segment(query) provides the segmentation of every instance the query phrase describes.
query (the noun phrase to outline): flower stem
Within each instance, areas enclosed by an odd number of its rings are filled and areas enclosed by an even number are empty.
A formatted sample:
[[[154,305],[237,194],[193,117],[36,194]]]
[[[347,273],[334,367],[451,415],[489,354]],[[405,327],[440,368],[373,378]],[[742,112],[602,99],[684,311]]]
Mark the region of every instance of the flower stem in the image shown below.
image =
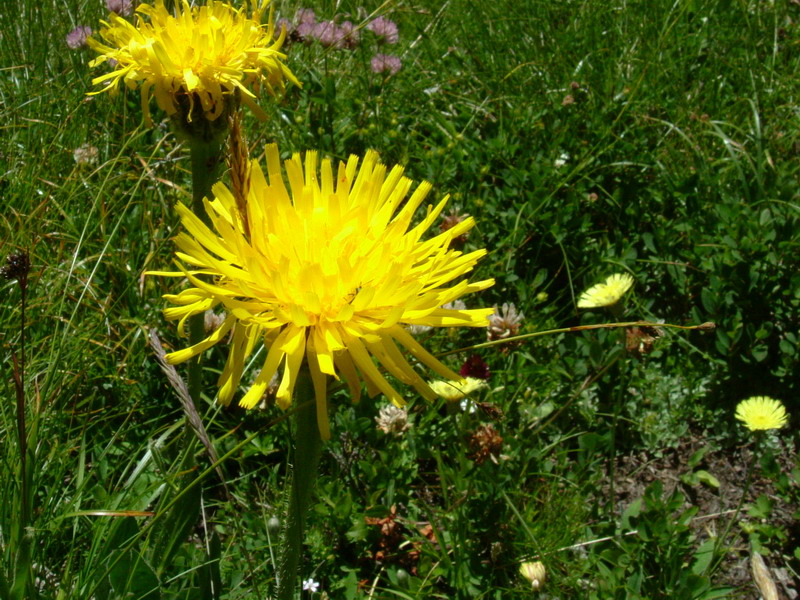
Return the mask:
[[[617,372],[611,431],[608,468],[609,476],[609,497],[607,507],[607,512],[609,519],[613,522],[616,516],[616,490],[615,481],[617,473],[616,466],[618,425],[623,403],[623,394],[627,388],[627,384],[626,372],[624,364],[621,360],[622,354],[620,353],[613,359],[612,364],[617,363]]]
[[[209,140],[200,135],[189,137],[191,164],[192,186],[192,212],[205,223],[209,223],[209,219],[206,213],[203,201],[205,197],[212,198],[211,189],[217,178],[222,159],[222,144],[215,139]],[[188,385],[189,395],[195,401],[199,400],[202,387],[202,370],[199,357],[189,362]],[[205,318],[204,314],[198,314],[189,319],[189,336],[191,345],[199,343],[205,336],[204,322]]]
[[[742,489],[742,493],[733,514],[728,521],[722,535],[718,537],[715,542],[714,549],[715,562],[709,572],[715,572],[723,560],[722,550],[730,533],[733,524],[738,518],[743,507],[751,486],[756,463],[760,448],[761,436],[757,435],[754,446],[752,457],[748,464],[748,468],[745,483]]]
[[[20,337],[20,354],[18,359],[16,353],[12,352],[14,381],[16,394],[16,412],[18,443],[20,455],[20,486],[19,509],[16,536],[12,535],[11,547],[16,550],[15,561],[16,561],[13,585],[8,597],[12,600],[25,598],[30,590],[33,543],[33,528],[30,527],[31,517],[33,469],[28,461],[29,456],[28,443],[28,428],[26,421],[25,375],[26,353],[26,307],[27,273],[19,278],[21,293]]]
[[[318,471],[318,467],[322,451],[322,442],[318,428],[312,383],[308,372],[305,368],[300,374],[296,386],[295,397],[305,404],[300,405],[294,417],[295,425],[295,442],[294,461],[287,517],[284,526],[281,552],[278,564],[278,584],[276,600],[292,600],[295,592],[305,526],[305,521]]]

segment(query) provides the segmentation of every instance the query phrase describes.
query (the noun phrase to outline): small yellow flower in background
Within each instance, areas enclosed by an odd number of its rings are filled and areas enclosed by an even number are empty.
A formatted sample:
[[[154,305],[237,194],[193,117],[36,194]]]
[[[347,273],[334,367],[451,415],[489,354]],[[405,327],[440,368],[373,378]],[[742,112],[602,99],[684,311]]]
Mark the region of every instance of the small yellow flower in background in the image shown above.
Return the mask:
[[[262,119],[265,114],[254,102],[262,84],[271,95],[284,88],[284,79],[300,84],[286,65],[281,62],[287,57],[279,51],[284,40],[284,34],[274,41],[274,29],[271,13],[267,27],[260,23],[265,6],[258,7],[255,0],[251,16],[247,16],[245,8],[237,10],[226,2],[211,0],[204,6],[191,6],[184,0],[174,16],[166,9],[162,0],[156,0],[155,4],[140,4],[135,26],[113,12],[99,33],[108,45],[89,37],[88,45],[101,55],[89,63],[93,67],[112,61],[114,70],[93,79],[93,84],[103,84],[104,88],[94,94],[106,91],[116,93],[121,82],[133,90],[140,85],[142,107],[146,122],[150,123],[149,102],[151,95],[155,96],[158,106],[171,116],[177,114],[182,104],[188,104],[188,119],[191,120],[195,100],[199,100],[204,116],[211,122],[225,113],[225,102],[238,90],[242,102]]]
[[[622,297],[633,285],[633,278],[628,274],[614,274],[609,277],[602,283],[593,286],[584,292],[580,297],[578,303],[578,308],[597,308],[609,306],[616,304]]]
[[[466,377],[465,379],[453,381],[434,381],[427,383],[436,395],[450,402],[457,401],[462,399],[478,390],[488,387],[488,385],[484,380],[473,377]]]
[[[783,427],[787,422],[787,417],[785,409],[783,405],[780,401],[764,396],[755,396],[742,401],[737,406],[735,415],[737,419],[743,422],[750,431],[777,429]]]
[[[284,163],[290,190],[285,187],[277,145],[266,149],[267,177],[255,161],[250,161],[250,183],[246,205],[249,236],[232,193],[220,182],[212,188],[216,199],[204,201],[211,228],[181,203],[176,206],[186,231],[176,236],[178,272],[158,272],[150,274],[188,278],[193,287],[166,298],[177,306],[164,310],[167,319],[178,319],[181,333],[188,318],[222,305],[226,316],[221,326],[197,345],[167,355],[172,365],[188,360],[231,336],[228,359],[219,380],[219,402],[228,405],[238,388],[246,361],[261,340],[267,350],[261,371],[239,404],[250,409],[259,402],[274,372],[284,367],[275,402],[284,410],[291,404],[293,390],[305,358],[314,386],[320,432],[324,440],[329,436],[326,400],[327,378],[344,376],[354,401],[359,400],[363,380],[371,397],[383,392],[397,407],[405,402],[374,362],[403,383],[411,385],[427,400],[437,395],[404,358],[399,346],[440,376],[459,382],[463,379],[430,354],[409,333],[406,326],[455,327],[486,327],[493,308],[467,310],[442,307],[465,295],[493,286],[493,279],[471,283],[463,279],[487,251],[482,249],[465,254],[450,247],[453,240],[475,226],[472,217],[424,241],[421,236],[435,223],[449,198],[429,207],[420,222],[412,226],[413,216],[432,187],[425,181],[407,198],[412,183],[398,166],[388,170],[371,150],[361,162],[355,155],[335,169],[329,159],[318,165],[317,152],[307,151],[304,162],[298,153]]]
[[[546,578],[546,569],[542,562],[537,561],[535,562],[526,562],[521,564],[520,569],[520,574],[526,579],[531,582],[534,591],[538,591],[544,583]]]

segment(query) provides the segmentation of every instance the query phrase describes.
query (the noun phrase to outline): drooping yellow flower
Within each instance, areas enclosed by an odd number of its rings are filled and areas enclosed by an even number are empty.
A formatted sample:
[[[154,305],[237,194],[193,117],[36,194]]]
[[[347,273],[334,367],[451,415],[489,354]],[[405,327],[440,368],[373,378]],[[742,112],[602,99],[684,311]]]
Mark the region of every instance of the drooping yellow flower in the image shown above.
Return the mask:
[[[488,385],[484,380],[473,377],[467,377],[460,381],[435,381],[429,382],[429,385],[436,395],[450,402],[453,402],[462,399],[478,390],[488,387]]]
[[[633,284],[633,278],[628,274],[614,274],[609,277],[602,283],[593,286],[584,292],[579,299],[578,304],[578,308],[596,308],[614,305],[618,302],[626,292],[630,289]]]
[[[156,0],[155,4],[141,4],[137,9],[136,26],[113,12],[99,33],[109,45],[89,37],[88,44],[101,55],[89,63],[92,68],[111,60],[114,67],[112,71],[93,79],[93,84],[104,84],[104,88],[94,94],[106,91],[116,93],[121,82],[133,89],[140,85],[142,107],[146,121],[150,123],[149,102],[151,95],[155,96],[158,106],[170,115],[177,113],[182,102],[189,105],[188,116],[190,121],[195,99],[199,100],[204,116],[211,122],[223,114],[226,100],[238,90],[242,101],[261,118],[264,114],[254,101],[262,85],[273,95],[284,88],[284,79],[300,84],[283,61],[286,57],[280,51],[286,31],[275,41],[272,13],[266,26],[260,23],[265,6],[258,7],[255,0],[251,15],[247,16],[245,8],[236,9],[226,2],[213,0],[202,6],[191,6],[183,0],[176,16],[167,11],[162,0]]]
[[[740,402],[737,406],[735,414],[736,418],[744,423],[746,427],[752,431],[776,429],[784,426],[787,421],[787,417],[785,409],[783,405],[780,401],[764,396],[755,396]]]
[[[411,221],[432,186],[424,181],[406,198],[412,184],[399,166],[387,171],[375,152],[367,152],[361,164],[355,155],[336,169],[325,159],[319,168],[316,151],[307,152],[303,161],[298,153],[284,163],[290,191],[285,188],[277,146],[269,145],[266,152],[267,177],[255,160],[250,163],[250,186],[246,205],[249,236],[232,193],[220,182],[213,187],[214,201],[204,201],[211,228],[181,203],[176,206],[186,231],[176,236],[178,272],[159,272],[154,274],[187,277],[193,287],[166,298],[177,306],[164,310],[167,319],[178,319],[181,332],[188,317],[222,306],[227,315],[222,325],[202,342],[167,356],[173,365],[189,359],[230,336],[228,360],[219,379],[219,401],[228,404],[238,388],[246,361],[262,339],[267,350],[260,373],[239,404],[250,409],[260,400],[273,374],[282,366],[282,377],[275,401],[286,409],[305,358],[314,385],[320,431],[324,439],[329,435],[326,402],[327,378],[344,376],[355,402],[360,398],[362,379],[370,396],[383,393],[398,407],[405,402],[375,363],[431,401],[437,395],[405,359],[399,346],[442,377],[462,382],[462,378],[426,351],[405,328],[409,325],[486,327],[493,308],[468,310],[446,309],[441,306],[494,284],[492,279],[471,283],[463,279],[487,251],[479,250],[465,254],[449,247],[453,240],[475,226],[472,217],[429,239],[421,239],[444,208],[448,197],[431,207],[416,226]]]

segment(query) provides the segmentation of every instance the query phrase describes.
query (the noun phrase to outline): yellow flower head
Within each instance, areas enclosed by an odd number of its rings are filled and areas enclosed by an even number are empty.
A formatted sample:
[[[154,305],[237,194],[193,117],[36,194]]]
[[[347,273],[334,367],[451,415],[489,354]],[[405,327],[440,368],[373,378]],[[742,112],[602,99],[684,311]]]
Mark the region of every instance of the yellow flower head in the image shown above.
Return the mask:
[[[459,381],[433,381],[428,384],[435,394],[449,402],[458,401],[478,390],[488,387],[488,385],[484,380],[473,377],[468,377]]]
[[[741,401],[737,406],[735,415],[737,419],[743,422],[747,428],[752,431],[776,429],[784,426],[787,421],[787,417],[785,409],[783,405],[780,401],[764,396],[755,396],[748,399]]]
[[[190,121],[195,99],[199,99],[204,116],[211,122],[223,114],[226,100],[238,89],[242,101],[261,118],[264,114],[254,101],[262,83],[271,95],[284,88],[284,79],[300,84],[282,61],[286,56],[279,52],[285,36],[285,30],[276,41],[271,13],[267,27],[260,23],[264,7],[254,6],[251,16],[247,17],[245,8],[237,10],[225,1],[213,0],[202,6],[191,6],[184,0],[174,16],[167,11],[162,0],[156,0],[155,5],[143,4],[139,5],[136,26],[113,12],[99,33],[108,45],[89,37],[88,44],[101,55],[89,63],[93,67],[113,60],[114,70],[93,79],[93,84],[104,84],[104,88],[96,93],[106,91],[117,93],[120,82],[133,89],[141,85],[141,102],[146,121],[150,124],[149,99],[154,94],[158,106],[172,116],[177,113],[182,100],[188,104]]]
[[[593,286],[584,292],[579,299],[578,304],[578,308],[596,308],[614,305],[619,301],[626,292],[630,289],[633,284],[633,278],[628,274],[614,274],[607,278],[605,282]]]
[[[211,228],[181,203],[176,206],[186,231],[176,236],[178,273],[162,272],[153,274],[187,277],[193,287],[166,298],[177,306],[164,310],[167,319],[178,319],[181,333],[188,317],[222,305],[227,316],[221,326],[202,342],[166,356],[173,365],[189,359],[230,336],[228,359],[219,380],[219,402],[229,404],[240,383],[245,362],[262,339],[267,352],[259,375],[239,403],[250,409],[261,399],[273,374],[282,366],[282,377],[275,401],[286,409],[305,358],[314,385],[321,436],[328,437],[326,398],[327,378],[344,376],[355,402],[359,399],[363,379],[371,396],[382,392],[398,407],[405,402],[375,363],[403,383],[410,384],[427,400],[437,395],[405,359],[399,346],[442,377],[457,381],[463,380],[426,351],[405,328],[410,325],[437,327],[486,327],[493,308],[469,310],[445,309],[442,305],[493,285],[492,279],[471,283],[463,279],[486,253],[484,249],[465,254],[451,248],[451,242],[475,226],[472,217],[424,241],[421,236],[436,222],[448,198],[431,207],[416,226],[411,221],[432,186],[424,181],[406,198],[412,184],[399,166],[387,171],[375,152],[367,152],[359,168],[359,157],[352,156],[335,170],[328,159],[319,168],[316,151],[307,151],[304,162],[298,153],[284,163],[290,190],[285,185],[276,144],[266,147],[266,178],[256,160],[250,162],[250,185],[246,207],[247,229],[231,192],[220,182],[213,187],[214,201],[204,200]]]

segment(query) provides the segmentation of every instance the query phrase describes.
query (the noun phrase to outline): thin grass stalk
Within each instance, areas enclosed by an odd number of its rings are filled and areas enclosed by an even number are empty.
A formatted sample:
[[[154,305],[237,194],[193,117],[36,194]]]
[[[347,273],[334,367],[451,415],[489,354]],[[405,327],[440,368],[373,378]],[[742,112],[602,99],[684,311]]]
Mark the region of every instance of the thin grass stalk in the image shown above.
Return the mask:
[[[743,487],[742,492],[736,507],[727,523],[722,535],[717,538],[714,545],[715,563],[710,572],[715,572],[723,560],[724,555],[720,553],[734,523],[738,518],[750,489],[752,483],[761,437],[757,431],[754,451],[748,466],[748,470],[745,483]]]
[[[610,434],[611,438],[610,442],[608,471],[609,475],[609,496],[606,510],[609,518],[613,521],[616,516],[616,503],[615,498],[616,488],[615,484],[616,472],[617,438],[619,417],[621,412],[623,400],[623,395],[626,388],[624,384],[624,362],[618,358],[613,361],[617,363],[617,379],[615,388],[613,414]]]

